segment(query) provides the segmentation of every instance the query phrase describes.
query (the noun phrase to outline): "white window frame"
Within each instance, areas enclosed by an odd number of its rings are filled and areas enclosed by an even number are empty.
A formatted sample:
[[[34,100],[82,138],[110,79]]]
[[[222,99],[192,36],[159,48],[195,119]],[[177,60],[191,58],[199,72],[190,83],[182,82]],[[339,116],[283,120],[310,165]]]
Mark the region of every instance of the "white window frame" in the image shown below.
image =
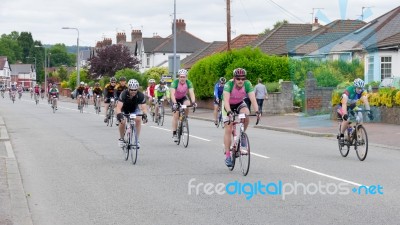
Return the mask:
[[[381,67],[381,79],[382,81],[385,77],[386,78],[392,77],[392,56],[381,56],[381,61],[380,59]]]

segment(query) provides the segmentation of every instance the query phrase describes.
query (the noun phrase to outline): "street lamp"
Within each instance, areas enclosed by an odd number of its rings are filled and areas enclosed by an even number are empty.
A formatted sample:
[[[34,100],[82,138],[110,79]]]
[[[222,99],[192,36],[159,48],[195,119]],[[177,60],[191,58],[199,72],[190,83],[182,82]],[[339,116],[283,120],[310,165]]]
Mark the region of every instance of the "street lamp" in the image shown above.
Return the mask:
[[[36,80],[36,57],[25,57],[28,58],[33,58],[35,61],[35,82]],[[31,88],[32,86],[32,81],[30,84]]]
[[[79,30],[78,28],[68,27],[62,27],[62,29],[72,29],[76,30],[78,34],[77,41],[77,84],[78,86],[80,82],[79,65],[80,64],[79,57],[80,59],[79,54]]]
[[[44,71],[45,75],[44,73],[45,77],[45,88],[44,86],[46,97],[47,95],[47,88],[48,90],[47,84],[47,80],[46,65],[46,60],[47,62],[46,58],[46,54],[47,52],[45,47],[44,46],[35,45],[34,47],[42,48],[43,46],[44,50],[45,53],[44,58]]]

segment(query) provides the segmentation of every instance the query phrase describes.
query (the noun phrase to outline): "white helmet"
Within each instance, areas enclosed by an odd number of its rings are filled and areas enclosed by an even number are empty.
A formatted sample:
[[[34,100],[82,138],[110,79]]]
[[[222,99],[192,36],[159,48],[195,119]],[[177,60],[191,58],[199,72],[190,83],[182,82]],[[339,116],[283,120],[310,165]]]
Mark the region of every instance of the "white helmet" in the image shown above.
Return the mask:
[[[139,82],[135,79],[131,79],[128,81],[128,85],[129,89],[138,89],[139,87]]]
[[[354,80],[354,86],[360,88],[364,88],[365,84],[365,83],[362,79],[358,78]]]
[[[85,84],[82,80],[80,83],[80,85],[84,85]]]
[[[149,81],[147,82],[151,83],[155,83],[155,80],[153,79],[149,79]]]
[[[187,76],[188,75],[188,71],[185,69],[180,69],[177,74],[179,75],[183,75]]]

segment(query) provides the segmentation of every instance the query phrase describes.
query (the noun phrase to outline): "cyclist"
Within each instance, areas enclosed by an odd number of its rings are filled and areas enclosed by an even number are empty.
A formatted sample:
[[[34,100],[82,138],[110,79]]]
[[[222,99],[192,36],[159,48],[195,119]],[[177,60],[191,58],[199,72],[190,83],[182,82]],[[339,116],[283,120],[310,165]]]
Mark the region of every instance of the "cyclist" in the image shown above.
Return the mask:
[[[177,74],[180,77],[171,83],[170,93],[171,97],[171,100],[173,104],[172,108],[173,114],[172,126],[174,142],[178,142],[178,138],[176,133],[177,127],[178,114],[179,114],[177,111],[178,107],[178,103],[182,105],[190,105],[189,99],[186,96],[189,91],[190,100],[195,108],[197,105],[195,102],[195,97],[193,85],[191,81],[187,79],[188,73],[188,71],[184,69],[180,69]],[[186,117],[188,114],[188,108],[186,108],[185,113]]]
[[[143,114],[143,116],[137,116],[135,120],[136,120],[136,132],[138,141],[137,144],[139,149],[140,147],[139,139],[141,128],[141,124],[140,119],[143,123],[147,123],[147,110],[145,97],[143,93],[139,91],[139,85],[138,80],[132,79],[128,81],[128,90],[124,90],[120,95],[116,108],[116,115],[119,122],[119,130],[120,138],[118,141],[120,147],[124,146],[124,139],[123,139],[125,131],[125,125],[126,121],[123,114],[128,114],[132,113],[139,114]]]
[[[33,96],[34,92],[32,86],[31,88],[30,86],[29,91],[31,95],[31,99]]]
[[[170,98],[170,93],[169,89],[166,85],[166,83],[164,79],[161,79],[159,84],[155,86],[154,94],[156,101],[157,99],[157,104],[161,104],[160,101],[161,98],[167,99],[168,102]],[[155,107],[155,121],[157,124],[158,120],[158,107]]]
[[[348,109],[354,109],[356,106],[356,102],[360,99],[363,103],[365,106],[365,110],[370,110],[367,93],[364,89],[365,83],[362,79],[358,78],[354,80],[353,85],[346,88],[342,95],[341,100],[341,104],[340,102],[337,110],[338,116],[338,117],[343,119],[341,126],[339,143],[344,144],[344,133],[347,128],[349,124]],[[372,111],[368,111],[368,116],[370,120],[373,120],[373,115]]]
[[[50,95],[48,94],[49,92],[52,87],[52,83],[51,82],[48,84],[47,91],[48,104],[50,104]]]
[[[86,82],[84,85],[85,87],[84,88],[85,100],[86,98],[85,102],[85,104],[87,100],[89,103],[90,98],[89,91],[89,86]]]
[[[129,88],[127,87],[126,82],[126,78],[124,77],[120,77],[119,80],[119,82],[115,87],[114,95],[115,99],[119,99],[119,97],[122,92],[123,91]]]
[[[0,92],[1,90],[1,94],[4,99],[5,87],[6,86],[2,86]]]
[[[18,85],[17,90],[17,91],[19,95],[19,99],[21,99],[23,91],[23,89],[21,85]]]
[[[109,83],[105,85],[103,93],[105,100],[104,99],[105,117],[104,122],[107,123],[109,118],[108,117],[107,112],[108,114],[108,107],[111,101],[111,98],[114,98],[114,92],[116,85],[116,79],[115,77],[111,77],[110,79],[110,83]]]
[[[230,153],[230,149],[232,132],[232,123],[228,123],[231,119],[233,112],[239,113],[243,113],[247,115],[250,113],[249,109],[243,99],[247,94],[253,106],[253,108],[259,118],[260,115],[258,107],[255,96],[254,89],[250,81],[246,80],[246,70],[242,68],[236,68],[233,72],[234,79],[229,80],[224,87],[223,97],[223,101],[224,111],[223,111],[225,127],[224,130],[224,140],[225,152],[226,156],[225,163],[228,167],[232,167],[232,162]],[[246,117],[244,123],[244,130],[246,131],[249,123],[249,119],[250,118]],[[245,145],[244,140],[240,142]]]
[[[59,91],[56,84],[53,84],[52,88],[49,90],[49,95],[51,99],[56,98],[60,97],[59,96]],[[56,108],[54,109],[58,110],[57,105],[57,100],[56,102]]]
[[[38,84],[35,84],[34,90],[34,94],[37,95],[37,99],[39,99],[40,92],[40,88]]]
[[[12,85],[11,83],[11,88],[9,90],[9,95],[11,99],[12,95],[14,95],[15,97],[17,90],[17,86],[16,88],[17,83],[15,81]]]
[[[80,97],[81,99],[84,93],[84,82],[80,82],[80,85],[77,87],[76,92],[76,96],[78,108],[78,110],[80,110],[79,105],[79,103]],[[83,103],[84,105],[84,102]],[[82,106],[83,108],[83,105]]]
[[[99,83],[97,82],[96,81],[95,86],[93,90],[93,100],[95,108],[96,106],[96,102],[97,96],[100,96],[101,99],[103,91],[101,88]],[[100,108],[99,111],[100,113]]]
[[[153,100],[155,95],[154,96],[155,86],[155,80],[153,79],[149,79],[148,82],[148,86],[146,90],[146,96],[148,99],[148,106],[150,110],[151,108],[154,104]],[[151,115],[154,116],[154,115],[155,114]],[[155,112],[150,112],[153,113]]]
[[[216,126],[218,123],[218,108],[221,106],[220,101],[222,98],[223,91],[225,83],[226,83],[226,79],[224,77],[220,77],[219,81],[214,85],[214,113],[213,111],[214,117],[214,122]]]

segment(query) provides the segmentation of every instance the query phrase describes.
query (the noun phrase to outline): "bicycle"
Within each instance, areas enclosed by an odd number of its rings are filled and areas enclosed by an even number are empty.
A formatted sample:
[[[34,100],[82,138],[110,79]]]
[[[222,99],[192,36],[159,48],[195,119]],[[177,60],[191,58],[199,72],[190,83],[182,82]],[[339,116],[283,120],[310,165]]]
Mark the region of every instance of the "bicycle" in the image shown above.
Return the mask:
[[[189,141],[189,127],[188,118],[185,114],[185,109],[191,107],[193,107],[193,112],[195,111],[195,107],[192,105],[187,106],[182,104],[178,103],[178,116],[177,133],[177,137],[178,141],[175,143],[178,145],[182,142],[184,147],[187,148]]]
[[[78,98],[78,108],[80,113],[83,113],[83,106],[84,102],[83,104],[83,99],[81,95],[79,95]]]
[[[158,112],[157,125],[163,126],[164,120],[165,111],[164,106],[164,99],[162,98],[157,102]]]
[[[37,106],[39,102],[39,95],[40,94],[36,93],[34,95],[34,100],[36,104]]]
[[[107,110],[107,126],[108,126],[112,127],[113,123],[114,113],[115,104],[115,100],[114,98],[110,98],[110,103]]]
[[[125,161],[129,160],[129,156],[131,156],[131,163],[135,165],[137,161],[138,151],[139,147],[138,146],[138,139],[136,129],[136,122],[135,120],[137,116],[141,116],[144,114],[136,114],[132,113],[130,114],[124,114],[125,118],[126,118],[125,127],[124,141],[124,145],[122,149],[125,154]]]
[[[51,96],[52,100],[52,107],[53,113],[55,113],[57,109],[57,97],[55,96]]]
[[[101,106],[101,97],[100,95],[96,95],[96,99],[94,104],[95,108],[96,115],[97,114],[101,113],[100,112]]]
[[[221,128],[224,128],[225,125],[224,125],[222,113],[221,106],[221,101],[218,106],[217,118],[217,122],[216,126],[218,129],[221,124]]]
[[[153,123],[155,120],[155,107],[156,101],[155,103],[154,97],[152,102],[150,102],[150,113]]]
[[[243,113],[238,114],[234,113],[232,117],[228,122],[228,124],[232,123],[232,132],[233,142],[230,147],[232,163],[232,167],[228,167],[230,171],[234,170],[236,158],[239,158],[242,173],[245,177],[248,174],[250,166],[250,155],[251,153],[250,148],[250,144],[248,136],[244,130],[244,120],[246,119],[246,115]],[[236,125],[239,124],[239,135],[237,135]],[[256,126],[259,122],[260,118],[258,117],[256,122]],[[239,121],[234,121],[238,115]],[[250,114],[249,116],[258,116],[255,114]],[[224,152],[225,155],[225,149]]]
[[[11,99],[13,102],[14,104],[16,96],[16,92],[14,91],[12,91],[11,94]]]
[[[349,110],[349,115],[351,120],[345,132],[345,136],[342,144],[340,135],[343,118],[338,118],[339,124],[339,132],[337,136],[339,150],[342,157],[347,157],[351,146],[354,146],[354,150],[356,151],[357,156],[360,161],[364,161],[367,155],[368,151],[368,138],[366,130],[364,126],[362,125],[363,121],[363,113],[371,111],[369,110],[356,109],[354,110]],[[355,125],[351,126],[351,123],[355,121]]]

